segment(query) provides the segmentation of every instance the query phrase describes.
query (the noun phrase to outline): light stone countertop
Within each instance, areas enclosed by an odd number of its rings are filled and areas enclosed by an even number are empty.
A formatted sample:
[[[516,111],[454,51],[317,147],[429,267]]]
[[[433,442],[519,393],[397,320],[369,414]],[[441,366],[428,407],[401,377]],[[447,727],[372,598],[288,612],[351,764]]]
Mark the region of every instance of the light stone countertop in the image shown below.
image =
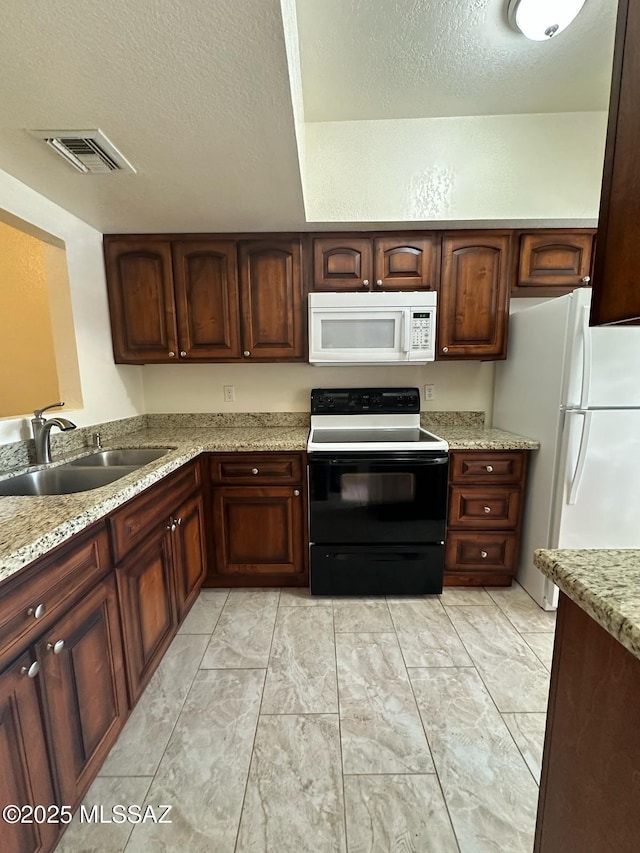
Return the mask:
[[[640,659],[640,550],[629,549],[611,550],[535,550],[533,563],[572,600],[636,657]]]
[[[309,427],[298,425],[265,426],[211,427],[181,425],[174,428],[168,420],[161,425],[130,432],[105,443],[105,449],[123,447],[169,447],[174,448],[164,456],[105,486],[88,491],[65,495],[0,497],[0,582],[70,538],[203,452],[224,452],[305,451]],[[451,449],[530,450],[540,447],[537,441],[501,431],[477,426],[441,426],[431,428],[449,442]],[[55,460],[61,462],[92,451],[86,451]]]

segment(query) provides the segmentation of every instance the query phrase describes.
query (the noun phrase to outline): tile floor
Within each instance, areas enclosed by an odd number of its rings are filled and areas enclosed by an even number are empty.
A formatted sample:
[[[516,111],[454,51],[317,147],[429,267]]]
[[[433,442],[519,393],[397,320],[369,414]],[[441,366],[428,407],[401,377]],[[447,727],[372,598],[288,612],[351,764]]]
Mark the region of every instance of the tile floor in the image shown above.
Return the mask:
[[[101,805],[106,818],[115,804],[150,806],[172,805],[167,824],[81,823],[77,815],[57,850],[61,851],[179,851],[183,853],[439,853],[532,852],[555,616],[542,611],[517,584],[510,589],[446,589],[442,596],[419,599],[316,599],[301,590],[203,590],[85,799],[86,806]]]

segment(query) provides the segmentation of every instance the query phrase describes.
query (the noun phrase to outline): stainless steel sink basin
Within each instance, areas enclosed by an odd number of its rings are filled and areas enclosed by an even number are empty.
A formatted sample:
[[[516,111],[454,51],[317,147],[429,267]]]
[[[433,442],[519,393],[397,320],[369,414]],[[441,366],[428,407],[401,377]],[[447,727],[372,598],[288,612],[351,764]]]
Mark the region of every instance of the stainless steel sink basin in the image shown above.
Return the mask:
[[[140,465],[125,465],[105,467],[86,467],[82,468],[70,465],[64,465],[56,468],[37,471],[17,476],[0,482],[0,495],[5,496],[14,495],[59,495],[86,491],[106,485],[134,471]]]
[[[66,464],[75,467],[106,467],[126,465],[130,465],[139,467],[157,459],[169,452],[170,448],[132,448],[128,449],[103,450],[81,458]]]

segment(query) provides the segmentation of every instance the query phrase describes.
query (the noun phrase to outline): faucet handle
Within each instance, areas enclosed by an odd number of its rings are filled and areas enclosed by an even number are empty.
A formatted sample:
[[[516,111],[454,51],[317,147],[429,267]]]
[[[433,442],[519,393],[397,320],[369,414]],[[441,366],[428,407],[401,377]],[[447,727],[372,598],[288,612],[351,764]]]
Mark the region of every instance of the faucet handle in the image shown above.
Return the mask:
[[[34,419],[42,419],[42,413],[47,410],[55,408],[59,408],[64,407],[65,403],[63,401],[50,404],[40,409],[36,409],[34,412]]]

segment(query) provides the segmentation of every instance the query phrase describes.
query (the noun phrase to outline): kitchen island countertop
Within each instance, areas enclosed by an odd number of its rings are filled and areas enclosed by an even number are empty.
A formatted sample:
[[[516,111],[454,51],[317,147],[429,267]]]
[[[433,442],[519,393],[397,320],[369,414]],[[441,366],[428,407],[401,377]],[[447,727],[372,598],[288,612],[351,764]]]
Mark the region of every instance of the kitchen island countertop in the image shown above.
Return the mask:
[[[168,423],[114,437],[105,447],[172,447],[171,451],[159,459],[108,485],[88,491],[64,495],[0,497],[0,582],[103,517],[164,477],[204,452],[226,452],[305,451],[308,433],[308,426],[217,426],[185,425],[184,421],[180,426],[172,426]],[[455,425],[432,427],[433,431],[448,441],[452,450],[532,450],[540,447],[537,441],[500,430]],[[91,451],[85,450],[83,454],[76,451],[74,458]]]

